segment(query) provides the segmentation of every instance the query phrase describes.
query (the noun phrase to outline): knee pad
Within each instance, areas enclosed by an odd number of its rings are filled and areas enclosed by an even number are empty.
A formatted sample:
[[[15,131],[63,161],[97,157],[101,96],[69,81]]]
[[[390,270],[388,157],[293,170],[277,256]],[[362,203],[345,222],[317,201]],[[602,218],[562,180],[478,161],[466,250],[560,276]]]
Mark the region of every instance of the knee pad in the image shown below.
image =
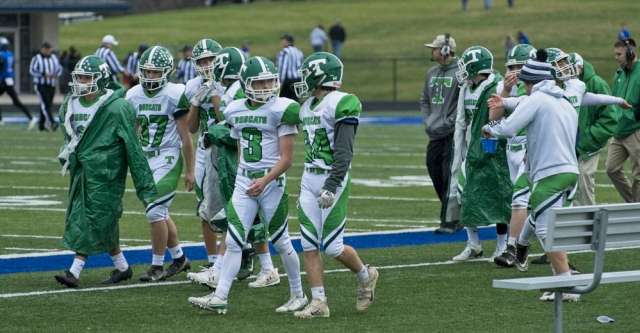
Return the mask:
[[[341,255],[344,250],[344,245],[341,237],[337,237],[339,238],[334,239],[329,245],[324,248],[324,253],[328,256],[334,258],[335,258]]]
[[[293,246],[289,237],[288,232],[285,231],[279,239],[274,243],[273,244],[275,248],[279,254],[286,254],[293,250]]]
[[[231,234],[228,231],[225,240],[226,247],[226,251],[237,252],[242,252],[243,246],[244,248],[244,244],[240,244],[235,240]]]
[[[169,217],[169,210],[167,206],[163,205],[156,205],[147,210],[146,210],[145,214],[149,223],[154,223],[167,220]]]

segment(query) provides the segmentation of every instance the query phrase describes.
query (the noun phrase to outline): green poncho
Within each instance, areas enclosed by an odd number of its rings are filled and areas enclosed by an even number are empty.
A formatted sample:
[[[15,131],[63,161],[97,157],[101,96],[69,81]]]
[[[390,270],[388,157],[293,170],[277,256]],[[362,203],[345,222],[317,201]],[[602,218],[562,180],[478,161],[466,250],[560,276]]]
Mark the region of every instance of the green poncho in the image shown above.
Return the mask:
[[[124,91],[120,89],[115,91],[100,107],[86,129],[74,152],[69,155],[68,164],[70,174],[69,199],[65,220],[64,245],[71,250],[84,255],[91,255],[111,251],[119,245],[119,234],[118,221],[122,214],[122,200],[126,184],[127,170],[131,173],[138,197],[143,203],[154,195],[156,191],[152,174],[134,131],[135,112],[130,104],[123,99]],[[60,109],[60,118],[64,121],[69,99],[68,96]],[[65,133],[65,142],[69,142],[69,137]]]

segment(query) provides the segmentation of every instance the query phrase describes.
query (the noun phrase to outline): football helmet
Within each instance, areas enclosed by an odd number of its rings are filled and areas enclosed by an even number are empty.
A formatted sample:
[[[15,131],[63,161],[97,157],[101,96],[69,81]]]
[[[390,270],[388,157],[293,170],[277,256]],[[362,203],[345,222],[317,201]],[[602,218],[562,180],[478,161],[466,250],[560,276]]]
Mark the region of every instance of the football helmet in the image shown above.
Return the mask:
[[[168,77],[171,73],[173,71],[174,61],[172,54],[167,48],[160,46],[154,46],[143,52],[138,65],[138,75],[143,88],[148,91],[154,91],[163,88],[168,82]],[[159,72],[162,74],[158,77],[154,77],[149,75],[151,71]]]
[[[76,65],[71,73],[72,80],[69,84],[72,96],[76,97],[83,96],[106,90],[106,87],[110,80],[110,73],[109,66],[100,58],[94,55],[90,55],[82,58]],[[86,80],[89,76],[90,80]]]
[[[229,80],[236,80],[240,79],[240,71],[245,62],[245,58],[243,52],[239,49],[235,47],[228,47],[219,51],[215,58],[213,69],[213,76],[216,81]]]
[[[301,99],[309,97],[311,92],[322,86],[326,87],[341,88],[344,66],[340,59],[336,56],[327,52],[316,52],[307,57],[304,61],[299,72],[301,78],[299,82],[294,82],[294,89],[297,97]]]
[[[527,60],[536,58],[536,49],[532,46],[528,44],[518,44],[513,47],[508,53],[507,58],[505,65],[508,71],[515,71],[510,67],[519,65],[521,66],[525,64]],[[520,70],[514,70],[517,72]]]
[[[247,60],[241,71],[241,82],[246,95],[249,100],[259,103],[265,103],[274,97],[278,96],[280,89],[280,80],[275,66],[271,60],[263,57],[255,56]],[[271,86],[254,87],[254,84],[259,81],[271,81]]]
[[[550,63],[552,66],[552,74],[554,78],[561,81],[565,81],[576,77],[576,72],[574,67],[570,61],[569,55],[564,52],[558,48],[547,48],[546,51],[548,55],[547,59],[547,63]]]
[[[219,53],[222,48],[220,44],[216,40],[206,38],[202,39],[195,44],[192,51],[192,61],[196,70],[197,75],[201,77],[205,81],[214,79],[213,70],[216,55]],[[206,64],[198,64],[199,60],[207,58],[212,58],[211,61]]]
[[[482,46],[473,46],[466,49],[458,61],[458,70],[456,73],[456,77],[460,83],[473,78],[480,74],[491,74],[493,71],[493,55],[488,49]]]

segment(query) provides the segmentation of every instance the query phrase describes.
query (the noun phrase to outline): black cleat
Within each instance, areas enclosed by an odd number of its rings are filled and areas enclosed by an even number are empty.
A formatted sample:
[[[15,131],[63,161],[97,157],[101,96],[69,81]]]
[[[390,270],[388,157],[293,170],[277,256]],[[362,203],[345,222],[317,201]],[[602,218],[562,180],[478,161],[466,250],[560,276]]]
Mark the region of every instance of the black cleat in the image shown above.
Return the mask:
[[[516,259],[516,247],[512,245],[507,245],[507,247],[505,251],[499,256],[494,258],[494,263],[499,266],[504,267],[514,267]]]
[[[162,266],[158,266],[152,265],[147,271],[140,276],[139,280],[143,282],[154,282],[164,280],[166,276],[165,273],[164,269]]]
[[[179,258],[175,259],[174,259],[172,263],[166,269],[164,278],[169,278],[174,276],[180,273],[180,272],[187,271],[191,269],[191,265],[189,259],[184,255]]]
[[[526,272],[528,269],[528,256],[529,246],[521,245],[517,243],[516,244],[516,259],[515,264],[517,269],[522,272]]]
[[[78,288],[78,284],[79,280],[68,270],[66,270],[63,274],[59,275],[55,275],[54,277],[57,282],[69,288]]]
[[[117,269],[114,269],[110,274],[109,278],[105,279],[107,280],[102,281],[102,284],[115,284],[120,282],[123,281],[131,279],[133,275],[133,271],[131,267],[129,266],[126,271],[121,271]]]
[[[243,249],[242,254],[242,258],[240,270],[236,276],[238,280],[243,280],[249,277],[253,272],[254,267],[253,262],[254,257],[256,252],[254,248],[246,248],[248,249]]]
[[[537,258],[532,260],[531,263],[533,264],[540,265],[549,264],[548,258],[546,254],[543,254],[543,255]]]

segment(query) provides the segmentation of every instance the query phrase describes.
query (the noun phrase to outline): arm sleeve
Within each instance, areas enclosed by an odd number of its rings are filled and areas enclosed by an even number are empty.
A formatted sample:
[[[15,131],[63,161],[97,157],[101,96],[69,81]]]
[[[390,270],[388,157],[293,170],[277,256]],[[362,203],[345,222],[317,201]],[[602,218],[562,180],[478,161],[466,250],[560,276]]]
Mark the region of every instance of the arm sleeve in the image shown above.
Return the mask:
[[[505,110],[515,110],[519,103],[520,103],[525,100],[526,96],[521,96],[517,97],[509,97],[503,98],[503,103]]]
[[[145,206],[157,193],[153,176],[134,130],[135,118],[135,113],[130,103],[123,101],[120,112],[121,117],[119,127],[118,134],[125,144],[127,162],[134,184],[138,198]]]
[[[124,71],[124,69],[117,58],[114,52],[110,50],[107,57],[107,61],[109,64],[114,73],[111,74],[116,74]]]
[[[507,118],[498,124],[491,126],[487,126],[488,131],[494,136],[503,137],[513,137],[522,129],[526,127],[533,119],[536,113],[537,109],[534,105],[531,105],[530,100],[527,100],[517,106],[513,113]]]
[[[32,58],[30,66],[30,75],[35,78],[39,78],[42,77],[42,74],[39,68],[37,59],[38,57],[37,55]]]
[[[178,103],[175,110],[174,111],[174,118],[179,118],[185,115],[189,112],[190,105],[191,105],[189,101],[186,97],[184,93],[183,92],[180,96]]]
[[[357,125],[341,121],[343,122],[336,122],[334,148],[334,160],[330,174],[322,188],[335,194],[337,188],[343,181],[350,166],[353,155],[353,144],[355,137]]]
[[[582,100],[581,106],[585,106],[608,105],[613,105],[622,104],[624,101],[624,99],[619,97],[607,95],[608,94],[596,94],[587,92],[584,96]]]
[[[428,114],[430,105],[429,102],[430,98],[428,94],[429,80],[429,76],[428,72],[425,76],[425,81],[423,91],[420,98],[420,109],[422,113],[423,117],[424,117]]]
[[[278,137],[280,137],[292,134],[298,134],[297,126],[300,122],[299,114],[300,110],[300,106],[297,102],[293,102],[288,105],[283,114],[280,123],[278,127]]]
[[[362,105],[360,101],[356,96],[351,94],[348,94],[341,98],[336,107],[336,111],[335,116],[336,123],[344,120],[349,119],[355,120],[356,125],[362,109]]]

